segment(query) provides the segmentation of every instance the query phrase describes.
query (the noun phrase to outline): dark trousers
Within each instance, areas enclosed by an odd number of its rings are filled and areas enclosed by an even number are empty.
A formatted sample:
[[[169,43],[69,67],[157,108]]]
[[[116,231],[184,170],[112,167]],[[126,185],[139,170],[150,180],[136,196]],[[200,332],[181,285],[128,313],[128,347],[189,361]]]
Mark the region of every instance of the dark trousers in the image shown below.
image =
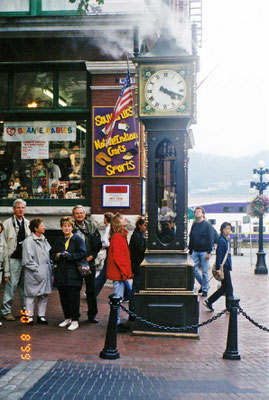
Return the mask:
[[[106,256],[102,270],[101,269],[100,273],[95,280],[95,286],[96,296],[98,296],[103,287],[106,282],[107,278],[106,276],[107,262],[107,256]]]
[[[226,308],[228,304],[227,298],[228,300],[228,297],[233,296],[233,288],[230,274],[230,270],[228,268],[224,267],[224,278],[221,282],[221,287],[216,291],[207,299],[210,304],[212,304],[217,300],[223,295],[225,294],[226,296]]]
[[[98,312],[95,288],[95,274],[96,270],[95,266],[91,268],[92,273],[86,276],[85,278],[86,290],[86,296],[88,307],[88,318],[94,318]]]
[[[139,290],[139,274],[134,274],[133,277],[133,281],[131,294],[129,300],[129,309],[130,311],[134,311],[134,293],[137,293]]]
[[[79,319],[80,297],[80,293],[81,287],[79,286],[60,286],[58,288],[61,304],[65,318],[66,319],[72,319],[72,321],[78,321]]]

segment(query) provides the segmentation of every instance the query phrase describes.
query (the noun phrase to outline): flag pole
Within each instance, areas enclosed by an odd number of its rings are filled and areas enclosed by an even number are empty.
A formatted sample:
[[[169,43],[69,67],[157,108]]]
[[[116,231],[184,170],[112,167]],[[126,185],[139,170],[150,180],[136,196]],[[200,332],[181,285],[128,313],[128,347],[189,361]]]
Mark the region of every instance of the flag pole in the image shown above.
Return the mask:
[[[132,100],[133,114],[133,118],[134,128],[136,135],[136,139],[135,143],[136,147],[138,147],[139,149],[140,145],[139,136],[137,132],[136,131],[136,124],[135,111],[136,113],[135,106],[133,92],[133,90],[132,93]],[[130,75],[129,63],[129,60],[127,55],[126,57],[127,63],[127,68]],[[130,89],[132,90],[132,88]]]

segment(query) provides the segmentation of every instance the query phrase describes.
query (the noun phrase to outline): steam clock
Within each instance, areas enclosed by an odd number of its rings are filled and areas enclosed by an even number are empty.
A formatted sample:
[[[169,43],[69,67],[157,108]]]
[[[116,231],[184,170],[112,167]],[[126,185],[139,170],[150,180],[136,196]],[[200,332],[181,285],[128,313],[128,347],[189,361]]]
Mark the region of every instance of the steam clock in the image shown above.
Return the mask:
[[[147,192],[146,197],[147,229],[146,238],[147,248],[144,261],[140,268],[140,290],[135,296],[135,312],[144,319],[161,325],[179,327],[188,326],[197,323],[199,318],[199,305],[197,295],[193,293],[194,283],[194,270],[187,258],[187,183],[188,179],[187,162],[188,149],[192,147],[192,140],[189,128],[195,119],[196,101],[196,77],[197,57],[189,54],[179,47],[175,40],[163,34],[150,52],[138,55],[133,61],[136,68],[137,94],[137,103],[136,108],[139,118],[145,126],[147,141],[146,147],[147,155]],[[133,334],[168,334],[163,330],[151,328],[135,320]],[[173,335],[198,337],[198,330],[192,329],[181,333],[169,333]]]

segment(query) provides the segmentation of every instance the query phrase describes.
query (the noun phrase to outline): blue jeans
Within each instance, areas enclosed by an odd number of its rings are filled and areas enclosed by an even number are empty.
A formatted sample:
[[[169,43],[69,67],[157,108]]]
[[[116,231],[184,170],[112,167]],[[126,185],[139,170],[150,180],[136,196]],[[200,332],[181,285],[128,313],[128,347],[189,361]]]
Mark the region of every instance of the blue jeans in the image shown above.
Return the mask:
[[[100,274],[96,277],[95,282],[95,289],[96,297],[98,296],[103,287],[106,282],[107,278],[106,276],[107,262],[107,258],[106,256],[103,267],[100,272]],[[124,297],[127,299],[129,299],[131,295],[131,291],[132,291],[131,287],[128,281],[127,280],[124,284],[125,286]]]
[[[21,304],[21,308],[25,308],[24,284],[24,272],[22,268],[22,263],[21,259],[9,258],[10,272],[10,276],[7,282],[6,282],[4,294],[3,298],[3,302],[1,310],[3,315],[11,313],[11,309],[13,302],[14,297],[17,287],[19,288],[19,292]]]
[[[194,268],[194,273],[195,277],[201,286],[203,292],[208,292],[209,287],[208,284],[208,277],[209,259],[206,259],[207,252],[201,252],[193,251],[192,254],[192,258],[195,265]],[[202,271],[202,277],[199,271],[199,266],[201,267]]]
[[[123,299],[124,291],[124,282],[122,281],[113,281],[114,293],[116,295],[122,299]],[[120,324],[120,307],[118,308],[117,319],[117,325]]]

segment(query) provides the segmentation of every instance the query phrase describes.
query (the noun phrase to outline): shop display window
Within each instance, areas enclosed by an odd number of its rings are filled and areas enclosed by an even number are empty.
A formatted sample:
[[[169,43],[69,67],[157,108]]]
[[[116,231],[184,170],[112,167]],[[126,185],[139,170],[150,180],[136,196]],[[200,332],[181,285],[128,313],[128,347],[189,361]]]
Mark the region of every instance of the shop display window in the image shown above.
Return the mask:
[[[18,73],[14,73],[14,106],[20,108],[25,107],[30,108],[47,107],[51,108],[53,105],[53,72],[20,72]]]
[[[0,99],[0,108],[5,109],[9,108],[8,107],[8,80],[7,73],[0,73],[0,94],[1,92]]]
[[[1,122],[0,127],[0,199],[14,199],[18,198],[29,199],[67,199],[84,199],[86,195],[85,172],[86,144],[86,121],[72,122],[73,128],[72,140],[55,141],[57,140],[35,141],[23,140],[18,136],[20,140],[14,141],[15,134],[12,133],[12,128],[9,127],[9,131],[13,141],[6,140],[4,132],[5,124]],[[51,130],[61,129],[61,122],[48,121]],[[38,121],[34,121],[33,127],[38,125]],[[45,124],[47,121],[41,121],[40,126]],[[62,126],[66,125],[66,121],[62,121]],[[12,123],[6,123],[6,127],[12,125]],[[14,126],[19,126],[19,123],[14,123]]]
[[[86,107],[86,71],[59,71],[59,90],[58,107],[64,107],[68,106],[71,107]]]

